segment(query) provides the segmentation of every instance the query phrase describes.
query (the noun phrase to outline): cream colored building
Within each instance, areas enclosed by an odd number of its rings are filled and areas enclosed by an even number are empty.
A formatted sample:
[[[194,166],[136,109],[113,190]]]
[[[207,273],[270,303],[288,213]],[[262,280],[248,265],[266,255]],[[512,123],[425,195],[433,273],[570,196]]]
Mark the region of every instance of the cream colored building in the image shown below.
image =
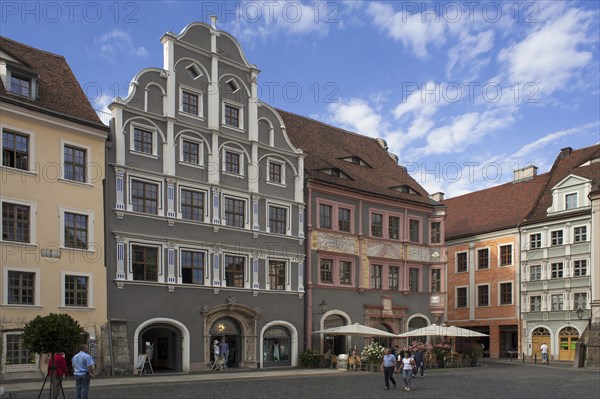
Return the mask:
[[[63,57],[32,48],[6,38],[0,37],[0,119],[2,155],[0,170],[0,200],[2,207],[0,274],[0,337],[1,341],[0,368],[3,378],[11,378],[39,375],[40,368],[46,369],[38,357],[23,347],[21,337],[24,325],[36,316],[54,313],[67,313],[80,323],[88,335],[81,338],[90,344],[91,354],[100,359],[100,329],[106,323],[107,315],[103,214],[104,149],[108,128],[101,123]],[[65,348],[67,355],[76,348]]]

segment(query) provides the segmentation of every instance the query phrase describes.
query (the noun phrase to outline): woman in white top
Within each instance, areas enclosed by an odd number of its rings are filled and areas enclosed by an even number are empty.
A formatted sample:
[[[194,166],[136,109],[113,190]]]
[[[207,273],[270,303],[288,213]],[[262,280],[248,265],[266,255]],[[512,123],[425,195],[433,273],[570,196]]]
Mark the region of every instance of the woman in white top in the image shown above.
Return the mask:
[[[414,360],[410,356],[410,352],[406,351],[404,353],[405,357],[402,360],[402,366],[403,378],[405,385],[405,390],[410,391],[411,385],[412,380],[413,368],[415,364]]]

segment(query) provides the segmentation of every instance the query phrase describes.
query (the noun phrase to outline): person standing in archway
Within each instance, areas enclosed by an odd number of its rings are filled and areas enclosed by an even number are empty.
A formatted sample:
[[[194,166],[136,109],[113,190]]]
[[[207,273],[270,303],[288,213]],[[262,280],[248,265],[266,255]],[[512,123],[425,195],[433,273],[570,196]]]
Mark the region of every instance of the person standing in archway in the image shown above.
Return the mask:
[[[219,344],[219,351],[222,358],[224,367],[227,368],[228,364],[229,354],[229,346],[227,342],[225,337],[224,336]]]
[[[542,361],[544,363],[549,364],[548,353],[548,345],[544,342],[543,342],[540,348],[541,349]]]

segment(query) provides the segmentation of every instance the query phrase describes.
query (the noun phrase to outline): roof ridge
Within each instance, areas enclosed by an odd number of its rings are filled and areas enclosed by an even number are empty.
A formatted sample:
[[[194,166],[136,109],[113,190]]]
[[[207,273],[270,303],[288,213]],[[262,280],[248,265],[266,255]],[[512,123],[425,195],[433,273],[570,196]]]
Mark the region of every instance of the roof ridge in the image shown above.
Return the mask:
[[[498,185],[467,193],[445,199],[444,202],[453,200],[459,198],[478,193],[481,193],[489,190],[498,189],[505,186],[521,183],[525,183],[530,182],[540,177],[544,177],[550,173],[550,171],[538,174],[528,179],[524,179],[517,181],[511,181]]]
[[[552,167],[548,173],[549,174],[543,186],[538,193],[538,194],[530,209],[524,219],[524,221],[527,221],[537,208],[546,191],[547,188],[558,166],[560,159],[560,152],[556,157]]]
[[[62,55],[39,49],[15,40],[4,36],[0,35],[0,39],[8,41],[23,47],[25,47],[32,50],[36,52],[44,53],[55,57],[64,59],[66,58]]]

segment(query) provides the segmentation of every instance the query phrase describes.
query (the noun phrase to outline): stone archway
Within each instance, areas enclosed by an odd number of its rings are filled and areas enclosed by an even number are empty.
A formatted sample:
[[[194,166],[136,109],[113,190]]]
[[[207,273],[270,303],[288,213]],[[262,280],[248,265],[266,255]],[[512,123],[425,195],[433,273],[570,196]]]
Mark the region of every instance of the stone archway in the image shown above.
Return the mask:
[[[542,343],[546,343],[548,346],[548,355],[551,356],[552,345],[551,344],[551,335],[549,329],[542,327],[538,327],[533,330],[531,334],[532,356],[537,356],[538,359],[541,359],[541,348]]]
[[[261,312],[259,308],[239,304],[235,297],[231,296],[227,300],[227,304],[212,306],[205,305],[202,311],[203,323],[203,347],[205,367],[210,368],[211,337],[213,329],[218,321],[224,319],[231,319],[239,328],[239,342],[238,347],[239,355],[236,366],[242,368],[258,368],[257,339],[258,335],[257,330],[258,318]]]

